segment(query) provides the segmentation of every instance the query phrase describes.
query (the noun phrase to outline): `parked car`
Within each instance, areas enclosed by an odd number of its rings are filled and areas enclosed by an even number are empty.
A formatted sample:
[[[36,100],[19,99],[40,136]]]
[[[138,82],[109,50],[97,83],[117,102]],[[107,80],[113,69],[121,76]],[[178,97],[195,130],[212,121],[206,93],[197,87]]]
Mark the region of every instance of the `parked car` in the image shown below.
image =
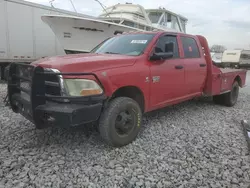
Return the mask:
[[[207,41],[203,36],[171,32],[140,32],[138,33],[128,33],[109,38],[87,54],[78,54],[46,58],[34,62],[29,65],[14,63],[10,65],[8,88],[9,102],[13,111],[21,114],[35,124],[39,129],[51,126],[76,126],[91,122],[98,122],[98,126],[101,137],[109,144],[116,147],[120,147],[130,143],[137,137],[142,123],[142,114],[154,110],[202,96],[212,96],[215,103],[230,107],[236,104],[240,87],[245,87],[246,70],[232,69],[221,69],[213,65],[210,54]]]

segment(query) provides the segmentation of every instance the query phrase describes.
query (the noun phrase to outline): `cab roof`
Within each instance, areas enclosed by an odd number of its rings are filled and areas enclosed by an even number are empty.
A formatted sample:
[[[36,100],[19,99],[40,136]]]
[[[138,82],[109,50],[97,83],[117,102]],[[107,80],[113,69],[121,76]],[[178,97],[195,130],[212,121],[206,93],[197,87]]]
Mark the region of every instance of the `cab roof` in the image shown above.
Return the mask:
[[[190,36],[194,37],[195,35],[184,33],[176,31],[131,31],[127,32],[123,32],[122,34],[118,34],[120,35],[135,34],[153,34],[160,35],[166,33],[178,35],[179,34],[183,36]]]
[[[168,32],[173,33],[177,33],[179,32],[167,31],[131,31],[127,32],[123,32],[122,34],[136,34],[134,33],[143,34],[159,34]]]

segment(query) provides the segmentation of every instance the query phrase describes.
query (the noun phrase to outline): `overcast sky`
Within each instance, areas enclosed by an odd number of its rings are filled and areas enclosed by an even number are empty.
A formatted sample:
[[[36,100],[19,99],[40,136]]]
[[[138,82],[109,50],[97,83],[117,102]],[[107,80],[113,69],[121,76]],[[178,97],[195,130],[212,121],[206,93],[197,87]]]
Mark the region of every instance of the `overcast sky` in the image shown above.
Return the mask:
[[[187,33],[204,35],[208,39],[209,45],[215,44],[222,44],[230,48],[250,48],[250,0],[99,0],[106,6],[110,6],[119,3],[131,2],[135,4],[139,4],[146,8],[157,8],[161,6],[176,13],[180,14],[188,18]],[[78,12],[94,16],[98,16],[102,12],[102,7],[94,0],[72,0]],[[54,7],[68,10],[74,10],[69,0],[54,0],[53,4]],[[46,5],[50,5],[48,0],[27,0],[29,1]]]

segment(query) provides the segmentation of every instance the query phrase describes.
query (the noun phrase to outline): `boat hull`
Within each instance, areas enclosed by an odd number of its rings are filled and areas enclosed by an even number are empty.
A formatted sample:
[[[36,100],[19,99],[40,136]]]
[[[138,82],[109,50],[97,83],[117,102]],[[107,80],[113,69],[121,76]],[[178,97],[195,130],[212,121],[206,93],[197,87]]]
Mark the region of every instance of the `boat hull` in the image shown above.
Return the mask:
[[[119,32],[140,31],[140,30],[133,28],[120,25],[111,23],[104,21],[85,18],[66,16],[57,16],[45,15],[47,16],[42,16],[42,20],[49,25],[57,37],[59,41],[63,47],[66,53],[88,52],[100,43],[106,39],[113,36]]]

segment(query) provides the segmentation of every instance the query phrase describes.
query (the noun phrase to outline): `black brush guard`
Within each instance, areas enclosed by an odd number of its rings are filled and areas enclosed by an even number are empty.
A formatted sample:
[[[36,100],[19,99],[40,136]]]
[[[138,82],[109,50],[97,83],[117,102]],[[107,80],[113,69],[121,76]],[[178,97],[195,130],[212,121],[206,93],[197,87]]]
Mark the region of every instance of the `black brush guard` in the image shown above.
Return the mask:
[[[82,96],[76,97],[67,95],[63,89],[60,77],[60,75],[76,75],[83,76],[81,75],[93,76],[104,91],[103,86],[97,76],[93,73],[66,73],[54,72],[49,69],[44,69],[43,67],[26,64],[14,63],[10,65],[8,81],[8,99],[12,110],[16,113],[20,113],[27,119],[34,123],[38,129],[44,128],[53,125],[66,127],[71,126],[75,126],[91,122],[98,120],[102,110],[103,104],[106,98],[104,94],[95,96],[83,97]]]

